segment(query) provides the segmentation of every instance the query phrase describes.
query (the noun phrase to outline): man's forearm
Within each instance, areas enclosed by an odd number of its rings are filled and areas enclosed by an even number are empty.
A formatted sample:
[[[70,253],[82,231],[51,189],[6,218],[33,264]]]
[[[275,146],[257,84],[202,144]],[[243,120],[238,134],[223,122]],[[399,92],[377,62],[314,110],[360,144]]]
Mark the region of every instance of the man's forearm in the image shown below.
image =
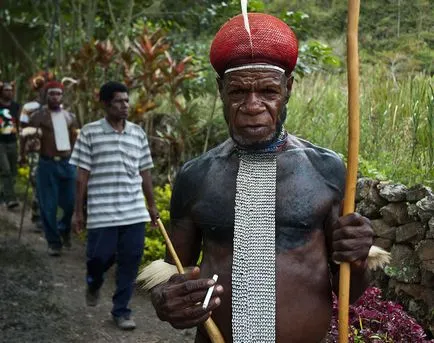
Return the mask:
[[[83,214],[84,208],[86,201],[87,194],[88,176],[88,172],[85,172],[80,169],[79,168],[78,175],[76,181],[76,196],[75,207],[75,211],[78,212],[80,211],[80,214]]]
[[[154,207],[155,203],[153,193],[152,178],[151,174],[149,170],[145,170],[141,172],[142,180],[142,188],[148,207]]]

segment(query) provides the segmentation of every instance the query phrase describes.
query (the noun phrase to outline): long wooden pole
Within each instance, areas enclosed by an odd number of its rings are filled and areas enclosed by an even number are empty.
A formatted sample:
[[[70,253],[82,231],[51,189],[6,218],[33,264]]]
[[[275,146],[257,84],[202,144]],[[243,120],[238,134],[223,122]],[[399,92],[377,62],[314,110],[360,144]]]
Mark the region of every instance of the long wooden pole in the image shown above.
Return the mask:
[[[348,148],[348,159],[346,181],[344,204],[343,213],[348,214],[354,212],[355,194],[357,180],[358,158],[360,129],[359,118],[359,68],[358,45],[358,28],[360,5],[360,0],[349,0],[348,5],[347,53],[348,83],[348,131],[349,135]],[[340,268],[339,291],[339,343],[347,343],[349,334],[349,319],[350,273],[351,271],[349,263],[341,263]]]
[[[157,222],[160,230],[165,240],[167,248],[170,254],[174,261],[179,273],[184,275],[184,269],[169,237],[163,223],[159,217],[157,220]],[[217,326],[211,318],[209,318],[205,321],[204,326],[212,343],[225,343],[222,335]]]

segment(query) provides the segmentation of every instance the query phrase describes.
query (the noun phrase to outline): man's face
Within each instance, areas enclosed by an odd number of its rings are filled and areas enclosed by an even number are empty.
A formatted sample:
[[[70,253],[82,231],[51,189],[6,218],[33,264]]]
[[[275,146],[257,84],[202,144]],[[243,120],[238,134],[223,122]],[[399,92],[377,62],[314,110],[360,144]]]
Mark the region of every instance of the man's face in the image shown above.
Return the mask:
[[[224,112],[225,118],[228,124],[231,136],[238,145],[245,146],[260,145],[271,141],[276,135],[276,131],[282,118],[281,114],[284,109],[289,97],[292,84],[292,78],[288,79],[283,73],[272,70],[261,70],[249,69],[251,70],[234,71],[225,75],[223,80],[219,80],[219,86],[222,99],[224,106]]]
[[[9,85],[4,85],[4,86],[1,93],[1,98],[7,101],[9,101],[13,99],[13,87]]]
[[[115,92],[112,99],[106,106],[107,113],[110,118],[117,120],[127,119],[128,115],[129,105],[129,97],[128,93],[124,92]]]
[[[61,89],[53,88],[52,88],[47,90],[47,104],[50,109],[58,109],[61,107],[63,95],[63,91]]]

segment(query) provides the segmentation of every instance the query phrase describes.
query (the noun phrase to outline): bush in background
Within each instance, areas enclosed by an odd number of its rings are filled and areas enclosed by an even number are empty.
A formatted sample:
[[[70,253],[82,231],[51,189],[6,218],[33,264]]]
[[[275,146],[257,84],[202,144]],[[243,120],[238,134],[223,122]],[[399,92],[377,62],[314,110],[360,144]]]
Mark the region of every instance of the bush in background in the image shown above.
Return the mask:
[[[154,228],[148,225],[146,234],[145,243],[145,247],[143,256],[142,260],[142,264],[145,265],[155,260],[164,258],[166,249],[164,239],[160,232],[158,228]],[[162,187],[158,186],[154,188],[154,196],[156,205],[160,215],[160,218],[167,229],[170,221],[170,211],[169,213],[171,195],[172,193],[170,185],[167,184]]]

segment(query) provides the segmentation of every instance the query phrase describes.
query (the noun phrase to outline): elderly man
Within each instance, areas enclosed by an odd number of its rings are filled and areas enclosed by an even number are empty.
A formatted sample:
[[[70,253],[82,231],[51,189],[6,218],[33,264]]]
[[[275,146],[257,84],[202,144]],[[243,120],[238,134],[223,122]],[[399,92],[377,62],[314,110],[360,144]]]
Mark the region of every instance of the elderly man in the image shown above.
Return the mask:
[[[277,18],[263,14],[249,14],[251,37],[246,31],[242,16],[237,16],[226,23],[217,34],[211,46],[210,60],[218,75],[217,81],[231,138],[205,154],[185,164],[179,173],[173,190],[170,234],[183,266],[196,266],[201,249],[203,253],[200,267],[185,275],[174,274],[168,281],[152,285],[152,300],[159,318],[170,323],[176,328],[198,327],[196,343],[210,342],[202,324],[211,314],[226,342],[318,343],[325,337],[330,322],[332,310],[332,291],[338,288],[338,267],[336,262],[346,261],[352,263],[351,284],[352,300],[358,299],[368,283],[367,257],[372,243],[373,232],[369,220],[357,214],[340,217],[345,181],[345,166],[337,154],[287,133],[283,125],[287,115],[286,105],[290,96],[293,83],[292,73],[296,63],[298,50],[296,37],[289,27]],[[210,277],[218,273],[218,281],[208,306],[204,309],[202,305],[207,289],[215,283]],[[167,255],[165,269],[173,269],[173,259]]]
[[[28,126],[38,128],[41,134],[40,143],[40,153],[36,177],[37,191],[43,227],[48,245],[48,255],[53,256],[60,256],[62,246],[70,247],[70,241],[71,221],[74,209],[76,169],[68,163],[76,137],[76,130],[78,126],[75,115],[62,108],[63,85],[56,81],[51,81],[45,84],[45,95],[47,104],[30,116]],[[63,216],[58,223],[57,219],[57,210],[59,206],[63,211]]]
[[[19,122],[18,120],[20,105],[13,101],[14,93],[14,84],[9,82],[5,83],[0,83],[0,174],[2,186],[2,196],[4,201],[9,209],[15,208],[19,205],[16,198],[15,189],[15,184],[17,172],[17,159],[18,155],[17,150],[17,133],[19,129]]]

